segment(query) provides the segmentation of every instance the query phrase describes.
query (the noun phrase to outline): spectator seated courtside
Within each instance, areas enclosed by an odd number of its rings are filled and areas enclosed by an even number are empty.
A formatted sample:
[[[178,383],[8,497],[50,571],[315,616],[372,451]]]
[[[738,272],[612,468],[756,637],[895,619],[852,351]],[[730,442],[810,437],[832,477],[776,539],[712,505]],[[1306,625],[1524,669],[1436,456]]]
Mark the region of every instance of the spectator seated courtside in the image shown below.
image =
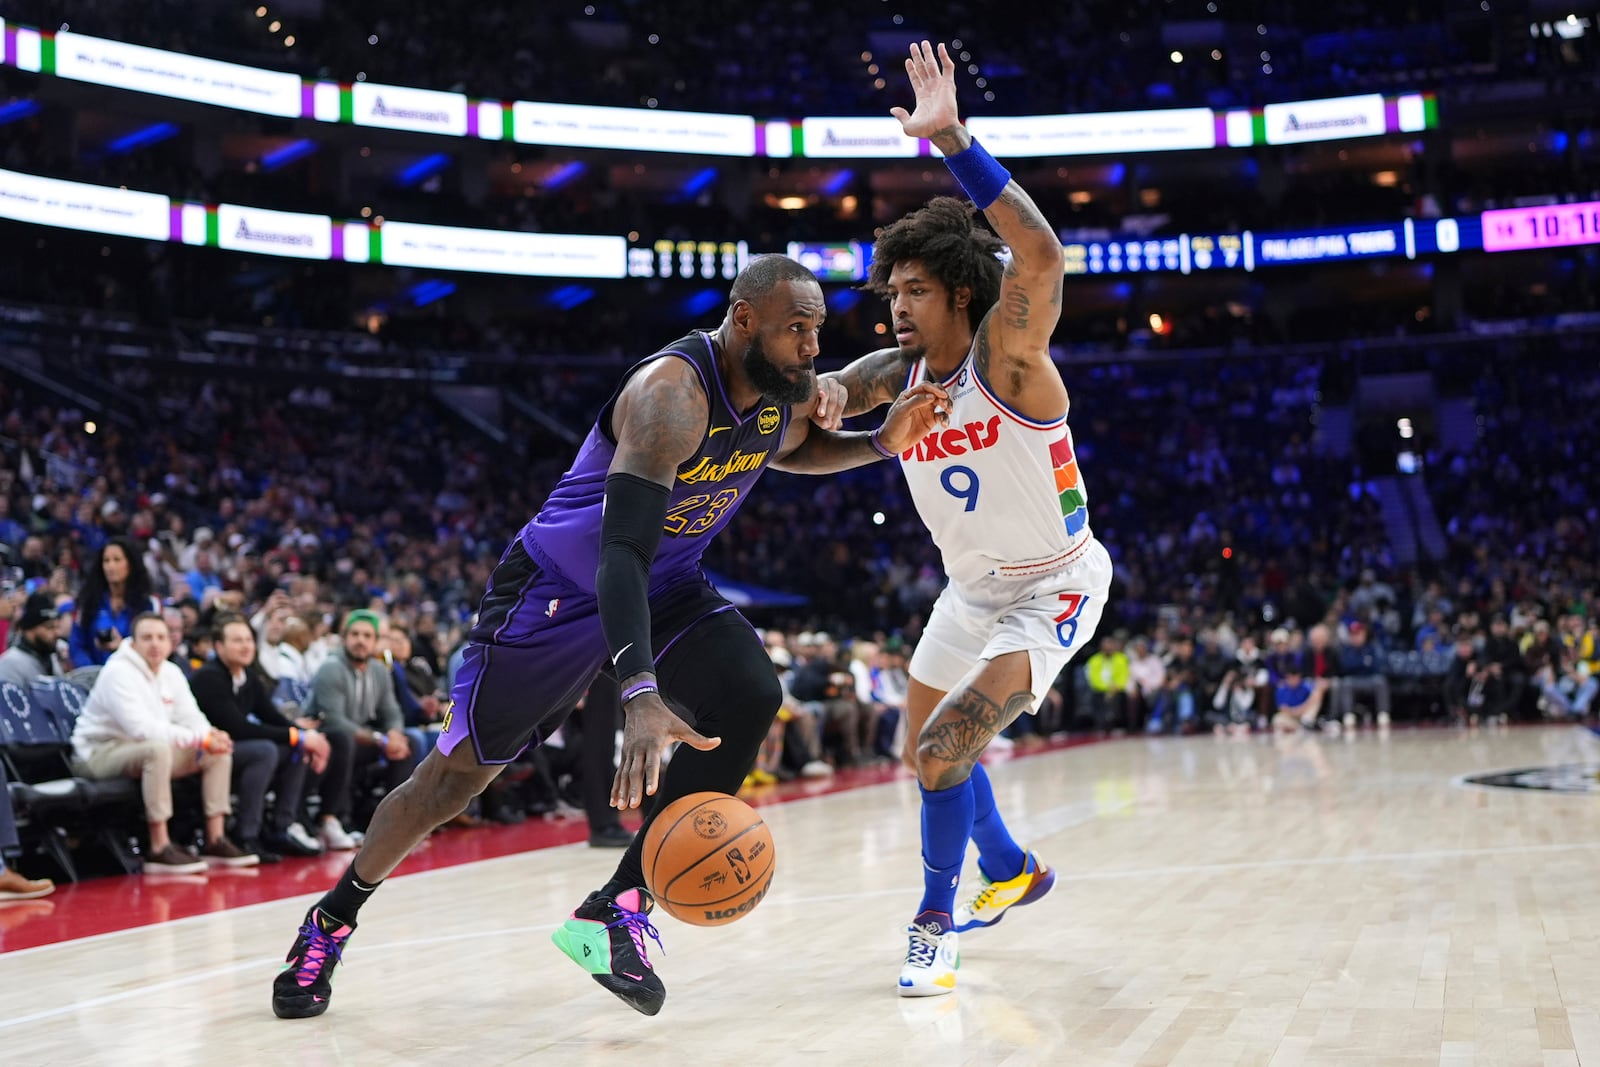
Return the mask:
[[[386,790],[393,790],[408,779],[417,761],[405,732],[401,710],[395,692],[395,675],[376,653],[382,623],[376,612],[358,608],[345,617],[341,646],[329,655],[315,673],[307,715],[327,738],[331,750],[320,784],[322,807],[319,817],[318,836],[325,848],[335,851],[353,850],[359,843],[350,831],[355,822],[354,790],[358,773],[374,765],[382,765]]]
[[[321,844],[307,832],[299,819],[308,773],[322,773],[330,756],[329,740],[308,723],[288,720],[274,705],[265,678],[255,662],[256,638],[247,620],[240,614],[219,617],[215,633],[216,655],[195,672],[190,682],[199,709],[214,726],[234,739],[234,787],[239,803],[236,829],[242,847],[270,863],[283,855],[310,856],[322,854]],[[270,786],[276,800],[269,825],[265,825],[265,796]]]
[[[96,680],[73,732],[74,771],[89,778],[133,777],[140,780],[149,832],[150,851],[144,862],[146,874],[199,874],[212,865],[235,867],[256,865],[258,857],[242,850],[224,835],[224,821],[231,810],[230,789],[233,744],[228,734],[213,728],[200,711],[182,671],[169,660],[171,645],[167,625],[159,615],[144,612],[129,621],[130,637],[112,653]],[[205,818],[205,843],[198,858],[171,840],[167,824],[173,815],[172,780],[194,774],[200,774]]]

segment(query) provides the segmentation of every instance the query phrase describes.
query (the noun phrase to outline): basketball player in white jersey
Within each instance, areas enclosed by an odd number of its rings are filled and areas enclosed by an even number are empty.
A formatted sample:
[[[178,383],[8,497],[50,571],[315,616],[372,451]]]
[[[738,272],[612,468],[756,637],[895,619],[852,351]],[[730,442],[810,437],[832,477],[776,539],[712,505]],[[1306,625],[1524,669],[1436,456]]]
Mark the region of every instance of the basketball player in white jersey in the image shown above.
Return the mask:
[[[1112,575],[1111,559],[1089,529],[1086,497],[1066,420],[1069,396],[1048,351],[1062,305],[1063,257],[1060,241],[1030,198],[959,123],[951,57],[923,41],[906,63],[915,92],[915,110],[892,109],[908,136],[928,138],[999,237],[978,225],[967,202],[942,197],[880,231],[867,284],[889,301],[898,347],[864,356],[836,375],[848,390],[847,416],[891,402],[909,383],[941,383],[951,396],[948,424],[899,456],[916,507],[939,547],[949,579],[911,660],[906,762],[917,773],[922,792],[924,899],[907,931],[910,939],[898,991],[905,996],[939,995],[955,989],[958,932],[997,923],[1008,908],[1036,901],[1052,887],[1055,873],[1013,841],[998,814],[979,755],[1006,725],[1039,706],[1057,674],[1091,638],[1101,617]],[[968,839],[976,842],[986,887],[958,910],[953,904]]]

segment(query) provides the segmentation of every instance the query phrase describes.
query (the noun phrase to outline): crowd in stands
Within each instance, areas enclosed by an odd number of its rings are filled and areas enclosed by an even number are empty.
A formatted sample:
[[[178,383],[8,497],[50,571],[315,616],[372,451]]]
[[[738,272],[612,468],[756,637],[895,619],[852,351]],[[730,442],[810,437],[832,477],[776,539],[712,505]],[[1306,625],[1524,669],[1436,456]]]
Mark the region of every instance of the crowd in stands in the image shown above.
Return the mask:
[[[105,381],[148,414],[138,427],[86,425],[85,415],[10,377],[0,384],[0,532],[7,594],[0,680],[22,685],[59,674],[88,689],[74,736],[74,770],[88,777],[138,777],[149,838],[147,869],[189,868],[353,847],[376,794],[400,781],[430,746],[449,690],[453,656],[496,555],[562,470],[570,447],[528,431],[503,448],[437,406],[424,389],[359,383],[289,384],[152,372],[99,362]],[[1600,386],[1581,339],[1554,344],[1510,336],[1479,352],[1476,377],[1451,363],[1448,344],[1427,355],[1446,385],[1471,385],[1482,428],[1473,451],[1428,454],[1428,479],[1449,539],[1448,557],[1413,570],[1397,566],[1367,472],[1313,447],[1314,413],[1327,396],[1348,395],[1348,368],[1311,357],[1110,363],[1069,367],[1079,452],[1089,477],[1095,529],[1117,560],[1117,583],[1093,654],[1065,671],[1043,710],[1011,730],[1018,745],[1068,731],[1191,732],[1350,727],[1361,717],[1473,721],[1590,717],[1600,679],[1595,407]],[[908,654],[943,577],[897,474],[885,464],[827,480],[774,473],[706,559],[721,580],[810,596],[797,607],[753,607],[786,688],[785,710],[750,784],[897,757]],[[578,800],[577,766],[556,747],[510,776],[469,820],[554,810]],[[172,844],[173,778],[200,778],[199,855]],[[598,406],[613,375],[573,371],[553,377],[544,389],[587,412]]]
[[[680,290],[658,282],[598,285],[580,314],[544,302],[561,282],[455,277],[469,301],[412,307],[395,272],[129,242],[0,222],[0,347],[105,409],[105,417],[9,372],[0,377],[0,683],[29,694],[75,690],[64,773],[125,785],[148,873],[188,873],[355,848],[378,796],[404,779],[435,743],[467,626],[499,551],[553,485],[624,364],[687,327]],[[1065,733],[1332,732],[1370,723],[1583,720],[1600,715],[1600,381],[1586,339],[1528,339],[1512,330],[1465,356],[1450,341],[1406,351],[1407,366],[1472,395],[1481,431],[1470,451],[1424,447],[1424,477],[1447,538],[1444,556],[1406,567],[1394,552],[1369,464],[1316,446],[1318,409],[1350,400],[1363,346],[1258,356],[1073,363],[1066,370],[1094,529],[1116,560],[1116,585],[1097,640],[1000,744],[1028,746]],[[1168,0],[1075,0],[1030,11],[1025,33],[999,24],[992,7],[954,0],[897,9],[879,1],[691,4],[668,20],[639,0],[502,8],[353,0],[302,14],[262,5],[16,1],[5,18],[323,78],[440,88],[488,97],[740,112],[773,117],[886,113],[908,39],[958,37],[963,99],[994,116],[1198,105],[1225,108],[1362,91],[1438,90],[1447,98],[1486,97],[1519,80],[1555,101],[1594,90],[1593,38],[1542,40],[1514,13],[1434,19],[1415,6],[1230,2],[1222,16]],[[786,697],[748,787],[897,760],[903,743],[906,665],[944,576],[898,472],[886,463],[825,480],[773,473],[706,557],[719,582],[747,590]],[[0,127],[0,166],[186,198],[355,217],[369,199],[406,221],[551,232],[626,233],[648,218],[653,237],[866,238],[899,204],[860,167],[845,183],[861,207],[784,211],[720,191],[749,181],[749,163],[733,163],[700,195],[638,192],[597,164],[555,196],[507,180],[466,198],[459,167],[417,188],[309,167],[277,173],[213,159],[222,129],[198,119],[173,140],[121,155],[81,140],[67,105],[45,98],[42,112]],[[1273,181],[1164,179],[1159,212],[1191,233],[1473,213],[1531,195],[1600,196],[1586,148],[1457,163],[1430,144],[1396,182],[1312,164],[1320,146],[1273,156]],[[1149,335],[1123,301],[1062,331],[1076,355],[1426,334],[1424,290],[1397,283],[1386,303],[1303,305],[1273,318],[1228,292],[1168,313],[1167,335]],[[520,760],[458,824],[570,813],[586,804],[584,756],[613,742],[591,702],[548,745]],[[1467,289],[1468,320],[1596,309],[1591,267],[1567,259],[1546,282]],[[1140,183],[1116,179],[1084,206],[1065,180],[1029,187],[1061,226],[1119,231]],[[500,439],[440,403],[424,380],[456,376],[521,398],[495,412]],[[830,361],[879,344],[880,309],[830,295]],[[52,885],[7,868],[19,839],[0,805],[0,901],[43,895]],[[4,70],[0,85],[32,95],[38,79]],[[626,844],[621,827],[595,826],[590,843]],[[0,788],[30,767],[0,759]]]

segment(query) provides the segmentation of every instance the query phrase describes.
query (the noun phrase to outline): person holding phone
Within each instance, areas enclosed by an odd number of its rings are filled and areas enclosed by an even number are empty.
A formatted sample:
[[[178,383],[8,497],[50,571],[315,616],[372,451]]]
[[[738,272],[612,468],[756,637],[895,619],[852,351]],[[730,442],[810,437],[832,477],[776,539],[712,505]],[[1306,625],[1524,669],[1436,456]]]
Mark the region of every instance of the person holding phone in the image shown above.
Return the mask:
[[[76,615],[69,639],[72,660],[75,667],[104,666],[130,631],[133,618],[147,612],[160,613],[160,606],[153,594],[152,583],[143,558],[126,539],[118,538],[107,542],[88,566],[76,599]]]

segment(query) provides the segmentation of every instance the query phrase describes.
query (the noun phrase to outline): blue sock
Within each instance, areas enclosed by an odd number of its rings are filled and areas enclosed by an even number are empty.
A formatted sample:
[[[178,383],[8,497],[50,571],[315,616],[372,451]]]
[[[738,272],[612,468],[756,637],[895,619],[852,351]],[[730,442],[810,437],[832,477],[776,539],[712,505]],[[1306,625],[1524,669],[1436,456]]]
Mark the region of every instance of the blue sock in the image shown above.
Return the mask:
[[[922,852],[926,890],[918,913],[933,912],[949,915],[953,913],[957,886],[973,824],[974,804],[972,783],[970,778],[951,788],[931,791],[922,787]]]
[[[972,838],[979,851],[978,863],[983,875],[991,881],[1004,881],[1021,875],[1026,863],[1026,854],[1011,836],[997,809],[991,785],[983,764],[974,764],[971,779],[974,802],[974,815]]]

